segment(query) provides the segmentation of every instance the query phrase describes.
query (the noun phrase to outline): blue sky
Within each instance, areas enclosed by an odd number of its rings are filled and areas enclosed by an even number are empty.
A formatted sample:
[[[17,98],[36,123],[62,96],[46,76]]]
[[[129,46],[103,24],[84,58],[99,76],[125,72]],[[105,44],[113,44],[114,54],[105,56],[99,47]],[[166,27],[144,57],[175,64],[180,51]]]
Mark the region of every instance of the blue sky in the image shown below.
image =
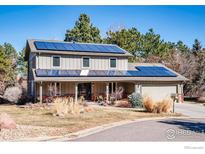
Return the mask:
[[[15,48],[19,51],[25,46],[26,39],[36,38],[37,39],[52,39],[63,40],[66,29],[72,28],[80,13],[85,13],[89,15],[93,24],[99,28],[102,36],[106,36],[106,31],[110,29],[115,29],[118,27],[124,27],[126,28],[135,27],[144,34],[150,27],[154,29],[156,33],[159,33],[164,40],[176,42],[181,40],[191,47],[195,38],[198,38],[205,47],[205,6],[0,6],[0,44],[7,42],[12,43]]]

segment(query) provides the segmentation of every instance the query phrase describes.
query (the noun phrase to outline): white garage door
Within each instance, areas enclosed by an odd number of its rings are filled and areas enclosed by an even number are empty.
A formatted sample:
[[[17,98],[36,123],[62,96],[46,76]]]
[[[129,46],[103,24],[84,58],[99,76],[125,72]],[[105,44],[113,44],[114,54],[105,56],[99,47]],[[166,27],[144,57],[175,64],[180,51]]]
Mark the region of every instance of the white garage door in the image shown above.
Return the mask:
[[[174,93],[175,95],[176,91],[176,86],[142,86],[142,95],[146,95],[152,98],[153,100],[158,101],[163,99],[167,97],[168,97],[172,96],[170,95]]]

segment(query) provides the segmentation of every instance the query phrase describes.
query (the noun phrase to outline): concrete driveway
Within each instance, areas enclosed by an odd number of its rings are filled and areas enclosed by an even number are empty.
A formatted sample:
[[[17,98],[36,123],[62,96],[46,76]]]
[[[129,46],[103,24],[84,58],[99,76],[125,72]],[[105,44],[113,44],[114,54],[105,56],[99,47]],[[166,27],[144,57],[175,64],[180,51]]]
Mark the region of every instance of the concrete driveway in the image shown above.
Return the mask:
[[[205,141],[205,119],[165,119],[163,120],[153,120],[137,122],[120,126],[114,127],[100,132],[84,137],[73,140],[74,141]]]
[[[179,113],[181,113],[188,116],[192,118],[205,118],[205,106],[201,105],[203,104],[190,103],[187,102],[179,104],[177,102],[175,105],[175,111]]]

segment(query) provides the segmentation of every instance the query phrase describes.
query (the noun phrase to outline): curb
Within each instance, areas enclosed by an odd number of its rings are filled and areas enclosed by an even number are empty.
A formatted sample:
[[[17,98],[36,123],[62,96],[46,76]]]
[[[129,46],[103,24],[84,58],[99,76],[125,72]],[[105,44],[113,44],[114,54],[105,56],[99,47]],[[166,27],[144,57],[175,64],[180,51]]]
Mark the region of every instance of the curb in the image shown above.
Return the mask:
[[[46,141],[56,142],[71,141],[94,134],[111,128],[124,125],[126,124],[130,124],[135,122],[139,122],[155,120],[172,119],[186,119],[191,117],[182,116],[180,117],[165,117],[145,118],[130,120],[125,120],[123,121],[106,124],[99,126],[82,130],[77,132],[72,133],[62,136],[43,137],[30,138],[26,138],[14,140],[11,141],[14,142],[23,142],[27,141],[32,142],[48,142]]]
[[[88,136],[102,131],[115,127],[124,125],[129,124],[136,122],[140,122],[147,121],[155,120],[172,119],[186,119],[190,117],[180,116],[182,117],[163,117],[149,118],[145,118],[132,120],[128,120],[106,124],[99,126],[95,127],[82,130],[74,133],[70,133],[70,134],[64,136],[57,139],[49,139],[45,141],[52,141],[56,142],[61,141],[59,142],[65,141],[69,141],[76,140],[76,139]]]

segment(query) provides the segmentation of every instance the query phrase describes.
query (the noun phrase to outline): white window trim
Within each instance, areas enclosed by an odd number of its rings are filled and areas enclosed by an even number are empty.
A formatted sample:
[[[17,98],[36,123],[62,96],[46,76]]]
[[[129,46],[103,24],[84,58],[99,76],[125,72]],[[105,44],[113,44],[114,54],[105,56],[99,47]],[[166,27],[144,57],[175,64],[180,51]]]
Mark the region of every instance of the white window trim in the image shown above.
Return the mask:
[[[86,56],[86,57],[85,56],[81,58],[81,67],[85,69],[89,69],[91,66],[91,58]],[[83,59],[86,58],[88,58],[89,60],[89,67],[84,67],[83,64]]]
[[[112,69],[117,69],[118,67],[118,62],[117,58],[109,58],[109,68]],[[116,67],[111,67],[111,59],[115,59],[116,61]]]
[[[61,56],[57,55],[53,55],[51,56],[52,58],[51,62],[52,68],[60,68],[61,66]],[[53,58],[55,57],[59,57],[60,59],[60,66],[53,66]]]

